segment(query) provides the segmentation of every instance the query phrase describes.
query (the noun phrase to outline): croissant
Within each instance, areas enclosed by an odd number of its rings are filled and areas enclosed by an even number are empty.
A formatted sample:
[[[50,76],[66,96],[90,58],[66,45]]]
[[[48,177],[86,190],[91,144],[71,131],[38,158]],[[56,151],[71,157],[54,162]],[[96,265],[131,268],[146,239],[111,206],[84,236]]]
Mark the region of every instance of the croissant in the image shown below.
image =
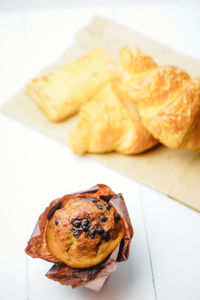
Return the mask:
[[[133,119],[128,110],[120,101],[117,94],[114,91],[111,83],[107,83],[92,100],[82,106],[79,113],[79,122],[77,126],[68,137],[68,144],[73,151],[78,154],[82,154],[87,152],[94,153],[105,153],[114,151],[125,154],[134,154],[142,152],[152,147],[158,143],[148,132],[143,126],[136,112]],[[122,93],[119,97],[123,97]]]
[[[88,53],[88,54],[72,63],[45,76],[31,80],[26,87],[26,91],[30,97],[34,100],[51,121],[61,121],[78,112],[81,105],[89,100],[105,83],[110,81],[113,76],[115,76],[117,68],[115,64],[106,52],[99,48],[95,48]]]
[[[129,77],[121,83],[120,87],[126,96],[121,99],[126,106],[130,109],[136,109],[145,128],[157,139],[163,144],[174,149],[190,149],[196,151],[200,151],[200,78],[192,79],[186,72],[175,66],[158,66],[150,57],[146,56],[136,47],[126,47],[120,50],[120,61],[124,69],[129,72]]]

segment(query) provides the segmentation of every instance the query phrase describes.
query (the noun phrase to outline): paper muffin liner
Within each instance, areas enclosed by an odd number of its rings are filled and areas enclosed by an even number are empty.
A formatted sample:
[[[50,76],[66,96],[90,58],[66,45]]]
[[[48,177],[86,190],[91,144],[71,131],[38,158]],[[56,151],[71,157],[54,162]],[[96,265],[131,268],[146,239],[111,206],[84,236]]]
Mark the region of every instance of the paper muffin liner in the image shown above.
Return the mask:
[[[126,205],[122,194],[115,194],[107,185],[99,184],[87,190],[71,194],[65,195],[64,197],[54,200],[50,204],[40,216],[25,250],[27,254],[35,258],[40,258],[54,263],[53,267],[47,272],[46,276],[64,285],[70,285],[74,288],[80,286],[84,286],[96,291],[100,290],[109,275],[116,270],[117,262],[128,260],[130,244],[133,234],[133,230]],[[124,237],[119,244],[104,262],[92,267],[83,269],[74,269],[69,267],[52,256],[48,249],[46,241],[46,232],[49,221],[56,210],[62,208],[62,203],[68,199],[81,197],[80,196],[84,194],[86,196],[99,197],[106,201],[114,207],[119,215],[123,218],[125,229]]]

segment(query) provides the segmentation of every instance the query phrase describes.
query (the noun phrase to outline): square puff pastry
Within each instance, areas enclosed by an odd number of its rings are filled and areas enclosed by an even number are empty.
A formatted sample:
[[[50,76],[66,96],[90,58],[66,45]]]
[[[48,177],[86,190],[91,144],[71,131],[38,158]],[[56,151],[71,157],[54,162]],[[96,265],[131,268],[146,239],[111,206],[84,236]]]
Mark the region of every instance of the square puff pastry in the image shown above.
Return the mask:
[[[144,54],[136,47],[125,47],[120,50],[120,61],[123,67],[131,75],[120,85],[124,92],[123,103],[130,109],[136,109],[145,128],[157,139],[163,144],[174,149],[190,149],[196,151],[200,151],[200,78],[196,78],[192,80],[189,74],[177,67],[173,66],[159,66],[148,56]]]
[[[30,97],[34,100],[51,121],[55,122],[65,120],[70,116],[78,112],[80,106],[89,100],[101,87],[115,76],[117,68],[115,64],[106,52],[99,48],[94,48],[86,55],[68,65],[53,72],[45,76],[31,80],[26,87],[26,91]]]
[[[134,154],[142,152],[152,147],[158,143],[147,131],[142,124],[136,111],[135,110],[134,118],[127,109],[120,101],[117,94],[114,91],[111,83],[107,83],[93,98],[93,99],[82,106],[79,113],[79,122],[77,126],[68,137],[68,145],[76,154],[93,153],[105,153],[114,151],[125,154]],[[123,97],[123,93],[121,93],[119,97]]]

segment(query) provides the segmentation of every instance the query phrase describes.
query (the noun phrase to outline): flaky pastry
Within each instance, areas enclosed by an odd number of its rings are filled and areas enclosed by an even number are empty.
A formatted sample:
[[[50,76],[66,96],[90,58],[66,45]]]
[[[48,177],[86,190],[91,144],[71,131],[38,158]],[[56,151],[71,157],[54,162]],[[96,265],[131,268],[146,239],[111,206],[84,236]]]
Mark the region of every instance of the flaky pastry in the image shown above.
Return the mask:
[[[76,154],[82,154],[87,152],[92,153],[104,153],[114,151],[125,154],[134,154],[142,152],[154,146],[157,142],[148,132],[144,127],[141,122],[136,111],[133,118],[127,109],[120,101],[117,94],[113,91],[112,84],[110,83],[102,88],[92,99],[92,100],[81,107],[79,114],[79,122],[77,126],[68,137],[68,144]],[[123,97],[123,93],[119,93],[119,98]]]
[[[200,78],[196,78],[192,80],[189,74],[177,67],[173,66],[159,66],[149,57],[145,55],[136,47],[126,47],[120,50],[120,60],[125,70],[129,69],[130,78],[123,82],[122,88],[127,97],[123,97],[123,102],[129,109],[132,107],[136,109],[145,128],[157,139],[163,144],[174,149],[188,149],[200,151]]]
[[[80,106],[86,102],[107,82],[111,80],[111,78],[115,76],[116,72],[116,65],[105,51],[99,48],[95,48],[86,55],[70,64],[51,73],[45,76],[31,80],[26,87],[26,91],[30,97],[34,100],[51,121],[61,121],[78,112]]]

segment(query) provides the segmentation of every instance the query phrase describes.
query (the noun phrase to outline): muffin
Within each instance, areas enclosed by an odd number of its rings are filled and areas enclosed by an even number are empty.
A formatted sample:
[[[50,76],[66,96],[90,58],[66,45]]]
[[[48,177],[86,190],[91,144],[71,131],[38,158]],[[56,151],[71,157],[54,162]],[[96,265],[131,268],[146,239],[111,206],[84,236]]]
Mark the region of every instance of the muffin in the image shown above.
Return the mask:
[[[120,242],[124,235],[124,223],[120,216],[113,207],[104,200],[97,197],[81,196],[83,197],[71,198],[63,202],[62,208],[56,210],[48,225],[46,239],[47,237],[47,246],[51,254],[60,261],[73,268],[87,268],[98,264],[104,260],[116,247]]]
[[[110,273],[116,268],[113,268],[117,261],[122,261],[128,259],[130,242],[133,234],[133,230],[123,198],[121,194],[115,194],[108,186],[101,184],[83,192],[67,195],[59,199],[53,200],[40,217],[35,229],[25,251],[30,256],[44,259],[48,261],[56,263],[53,268],[53,272],[49,272],[47,276],[63,284],[80,285],[84,285],[90,281],[94,281],[96,276],[106,278],[109,274],[104,274],[103,270],[111,265]],[[76,270],[76,280],[74,276],[74,270]],[[77,282],[78,275],[82,278]],[[80,275],[84,273],[84,278]]]

